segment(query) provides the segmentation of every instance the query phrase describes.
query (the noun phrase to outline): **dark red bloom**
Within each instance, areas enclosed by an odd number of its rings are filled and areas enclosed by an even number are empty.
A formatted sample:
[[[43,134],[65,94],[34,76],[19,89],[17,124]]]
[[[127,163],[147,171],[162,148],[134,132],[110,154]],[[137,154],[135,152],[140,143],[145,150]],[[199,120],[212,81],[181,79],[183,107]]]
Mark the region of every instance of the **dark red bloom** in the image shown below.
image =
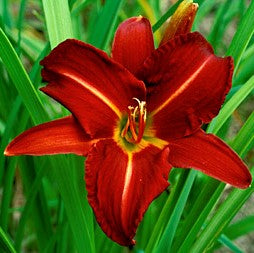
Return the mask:
[[[62,153],[72,153],[87,156],[85,176],[89,202],[102,229],[108,236],[121,245],[131,245],[135,243],[133,239],[138,225],[152,200],[168,187],[168,175],[172,166],[197,169],[215,178],[239,188],[247,188],[251,182],[251,176],[247,168],[235,152],[214,135],[207,134],[200,129],[203,123],[207,123],[216,116],[230,88],[233,70],[233,61],[231,57],[222,58],[215,56],[209,43],[197,32],[176,36],[155,50],[150,23],[145,17],[129,18],[119,26],[114,40],[111,59],[102,51],[80,41],[69,39],[57,46],[41,63],[43,66],[42,77],[49,84],[41,90],[65,106],[73,115],[37,126],[23,133],[12,141],[6,149],[5,155],[40,155]]]

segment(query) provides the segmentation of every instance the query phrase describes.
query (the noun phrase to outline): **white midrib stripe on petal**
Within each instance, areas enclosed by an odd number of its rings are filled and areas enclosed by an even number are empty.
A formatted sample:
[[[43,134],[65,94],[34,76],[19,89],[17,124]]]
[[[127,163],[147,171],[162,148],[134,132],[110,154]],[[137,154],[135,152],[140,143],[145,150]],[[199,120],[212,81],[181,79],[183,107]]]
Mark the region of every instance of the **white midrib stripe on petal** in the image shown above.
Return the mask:
[[[124,220],[124,218],[126,210],[126,206],[128,199],[127,201],[128,192],[130,187],[131,177],[132,179],[133,169],[132,154],[128,154],[128,161],[125,176],[124,180],[124,184],[122,196],[121,203],[121,210],[122,220]]]
[[[113,102],[98,90],[94,87],[85,81],[81,78],[77,76],[67,72],[63,71],[61,71],[61,75],[62,74],[67,77],[73,80],[81,85],[88,90],[94,95],[97,97],[107,105],[111,110],[115,112],[118,117],[121,118],[121,113],[117,107],[112,103]]]
[[[151,114],[154,115],[156,114],[169,104],[173,100],[175,99],[182,93],[187,89],[192,82],[198,75],[211,59],[212,56],[213,58],[213,55],[212,55],[208,57],[194,73],[184,82],[183,83],[168,99],[152,112]]]

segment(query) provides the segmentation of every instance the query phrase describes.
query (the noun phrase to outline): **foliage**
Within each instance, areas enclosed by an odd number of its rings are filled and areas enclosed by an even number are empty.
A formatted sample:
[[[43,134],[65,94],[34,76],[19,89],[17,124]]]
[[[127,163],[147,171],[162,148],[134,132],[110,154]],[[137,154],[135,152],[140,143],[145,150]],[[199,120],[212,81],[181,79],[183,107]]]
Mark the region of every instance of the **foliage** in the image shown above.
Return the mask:
[[[0,4],[0,176],[1,197],[0,218],[0,252],[27,252],[31,251],[46,252],[126,252],[125,248],[119,246],[106,237],[96,222],[86,198],[83,167],[84,159],[72,155],[44,157],[4,157],[3,152],[10,139],[31,126],[54,118],[58,118],[69,113],[38,91],[41,82],[39,61],[54,47],[66,38],[73,37],[87,42],[109,52],[115,29],[120,22],[131,16],[144,15],[154,22],[153,29],[158,45],[165,21],[174,11],[180,0],[174,5],[168,1],[146,0],[108,0],[104,1],[78,0],[23,0],[19,1],[3,0]],[[149,208],[136,236],[137,244],[131,252],[201,252],[212,251],[221,246],[228,247],[233,252],[242,252],[233,240],[254,230],[253,214],[231,223],[240,209],[252,194],[254,186],[246,190],[226,188],[224,184],[191,170],[187,171],[175,169],[170,178],[171,185],[168,192],[163,193]],[[249,4],[245,0],[233,1],[224,1],[198,0],[199,8],[193,29],[203,32],[210,41],[219,55],[233,55],[237,67],[234,74],[234,87],[230,92],[220,114],[207,126],[207,130],[222,137],[245,161],[253,173],[254,119],[253,111],[254,81],[254,46],[253,41],[254,23],[254,1]]]

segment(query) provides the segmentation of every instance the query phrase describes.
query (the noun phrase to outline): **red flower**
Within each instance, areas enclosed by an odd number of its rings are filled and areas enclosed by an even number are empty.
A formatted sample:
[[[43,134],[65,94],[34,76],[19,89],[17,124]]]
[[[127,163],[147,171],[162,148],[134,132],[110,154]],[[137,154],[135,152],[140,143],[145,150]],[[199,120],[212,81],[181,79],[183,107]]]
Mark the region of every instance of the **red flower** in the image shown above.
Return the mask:
[[[211,46],[199,33],[190,33],[175,37],[155,50],[150,24],[147,19],[140,17],[128,19],[120,25],[116,33],[112,51],[112,58],[108,57],[104,52],[77,40],[67,40],[55,48],[41,63],[44,67],[41,75],[48,85],[40,89],[69,109],[73,115],[31,128],[14,139],[6,149],[5,155],[39,155],[65,153],[72,153],[87,156],[85,174],[89,202],[103,231],[116,242],[122,245],[132,245],[136,229],[151,201],[168,187],[168,175],[172,166],[197,169],[215,178],[239,188],[245,188],[250,185],[251,176],[247,168],[234,151],[214,135],[207,134],[200,129],[202,124],[210,122],[217,114],[231,85],[233,62],[231,57],[223,58],[216,57]]]

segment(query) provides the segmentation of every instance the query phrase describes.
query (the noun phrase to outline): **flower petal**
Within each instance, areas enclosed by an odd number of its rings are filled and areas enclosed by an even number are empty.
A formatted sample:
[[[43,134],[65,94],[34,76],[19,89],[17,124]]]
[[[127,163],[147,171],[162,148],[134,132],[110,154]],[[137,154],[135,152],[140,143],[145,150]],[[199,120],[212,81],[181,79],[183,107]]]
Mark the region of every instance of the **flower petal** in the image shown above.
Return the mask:
[[[44,67],[42,74],[44,80],[50,84],[43,88],[41,90],[61,103],[73,113],[87,133],[93,138],[100,136],[108,137],[113,135],[113,131],[117,121],[126,110],[134,96],[144,101],[145,95],[145,88],[143,83],[137,79],[123,67],[111,59],[102,51],[80,41],[73,40],[67,40],[56,47],[41,63]]]
[[[59,154],[74,153],[78,155],[86,155],[88,151],[94,142],[84,131],[77,121],[71,116],[66,117],[46,123],[33,127],[16,137],[7,147],[5,151],[5,155],[9,156],[20,155],[36,155]]]
[[[180,4],[173,15],[171,17],[165,30],[164,35],[160,43],[160,46],[168,41],[175,36],[187,33],[191,31],[195,16],[198,8],[198,4],[196,3],[192,3],[194,2],[189,0],[185,0],[180,3]]]
[[[215,136],[211,134],[207,134],[200,130],[194,134],[190,136],[176,140],[172,141],[168,146],[170,150],[168,161],[175,167],[189,168],[193,168],[199,170],[208,175],[226,183],[228,183],[236,187],[243,188],[250,186],[251,182],[251,174],[246,166],[235,152],[229,147],[225,143]]]
[[[153,116],[153,126],[157,136],[165,139],[178,138],[189,135],[198,129],[202,123],[207,123],[218,114],[220,108],[231,86],[231,82],[233,70],[233,62],[231,57],[224,58],[216,57],[210,45],[198,32],[178,36],[162,46],[157,50],[145,61],[143,70],[140,76],[146,83],[148,91],[147,103],[147,107]]]
[[[118,243],[127,246],[132,245],[136,242],[133,239],[138,225],[142,218],[151,201],[158,196],[161,192],[167,188],[169,184],[167,180],[169,171],[172,167],[167,163],[168,149],[162,151],[158,148],[151,145],[139,152],[135,153],[126,153],[112,140],[108,139],[97,142],[91,150],[86,161],[86,166],[85,177],[88,194],[88,199],[90,204],[95,212],[96,218],[102,229],[108,236]]]
[[[149,20],[141,16],[137,17],[133,17],[126,20],[120,24],[116,32],[112,48],[112,57],[124,66],[135,75],[143,63],[146,58],[153,52],[154,48],[154,44],[152,31],[151,26]]]

